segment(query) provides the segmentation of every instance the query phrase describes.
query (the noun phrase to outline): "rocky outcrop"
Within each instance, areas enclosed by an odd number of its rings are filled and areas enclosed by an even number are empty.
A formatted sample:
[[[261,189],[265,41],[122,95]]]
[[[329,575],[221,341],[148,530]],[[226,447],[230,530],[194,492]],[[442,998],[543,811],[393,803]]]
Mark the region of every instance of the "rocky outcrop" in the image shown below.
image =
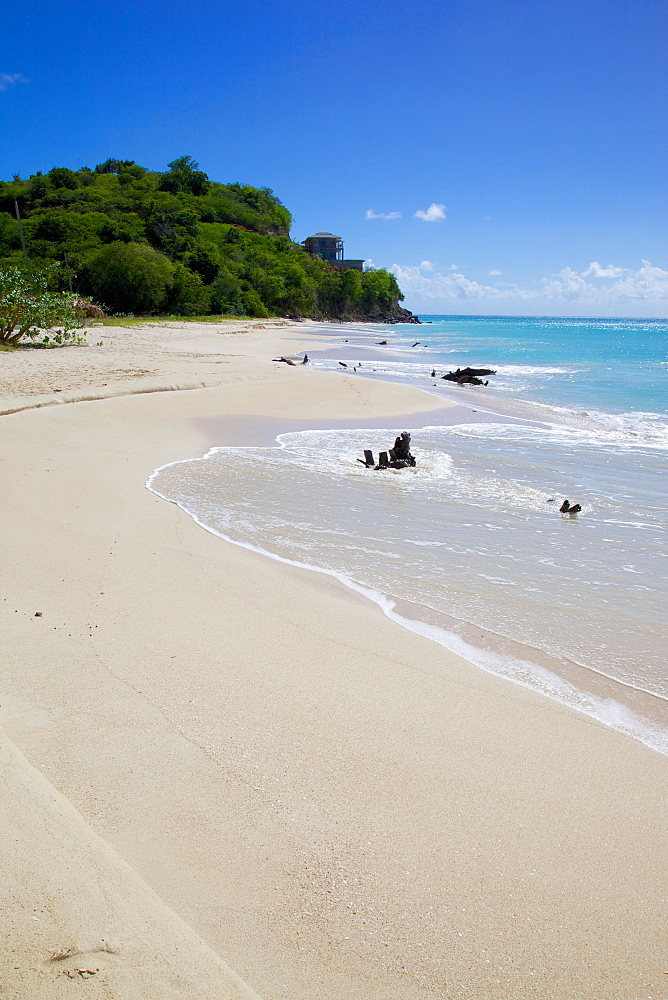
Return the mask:
[[[422,321],[410,311],[398,305],[397,304],[384,318],[372,321],[397,324],[396,323],[418,324]]]
[[[411,311],[397,305],[390,308],[387,312],[370,314],[364,312],[360,310],[347,311],[338,316],[328,315],[313,316],[312,319],[320,319],[337,322],[357,322],[387,324],[396,324],[400,323],[417,324],[421,322]],[[288,317],[297,319],[299,317]]]

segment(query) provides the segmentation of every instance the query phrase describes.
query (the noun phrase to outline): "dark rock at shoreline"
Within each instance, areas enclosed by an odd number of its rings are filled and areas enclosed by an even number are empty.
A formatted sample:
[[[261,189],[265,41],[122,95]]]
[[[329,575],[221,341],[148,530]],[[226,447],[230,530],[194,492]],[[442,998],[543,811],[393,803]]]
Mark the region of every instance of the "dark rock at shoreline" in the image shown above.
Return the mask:
[[[458,368],[455,372],[451,372],[441,376],[442,379],[463,384],[467,383],[479,385],[484,384],[481,379],[481,376],[492,375],[496,374],[496,371],[488,369],[476,369],[468,367],[463,369]]]

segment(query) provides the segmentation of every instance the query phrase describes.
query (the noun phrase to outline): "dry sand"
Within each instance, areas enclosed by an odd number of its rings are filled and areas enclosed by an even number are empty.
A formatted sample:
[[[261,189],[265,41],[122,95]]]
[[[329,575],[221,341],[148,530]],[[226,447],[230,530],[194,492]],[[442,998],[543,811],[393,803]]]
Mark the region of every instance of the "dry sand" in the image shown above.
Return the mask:
[[[438,400],[412,389],[271,363],[270,358],[312,345],[308,329],[264,325],[224,337],[209,325],[93,332],[105,347],[0,354],[0,412],[16,411],[0,418],[0,472],[3,483],[0,722],[11,743],[3,743],[0,997],[4,1000],[59,998],[81,992],[113,998],[261,997],[265,1000],[401,1000],[415,998],[658,1000],[668,995],[666,940],[666,758],[586,717],[481,670],[388,620],[378,608],[328,577],[296,569],[218,540],[143,486],[152,469],[169,461],[198,456],[225,437],[243,443],[295,422],[384,421],[397,429],[404,415],[438,407]],[[214,386],[189,392],[156,392],[156,388]],[[49,962],[50,955],[70,949],[81,955]],[[50,406],[101,394],[112,398]]]

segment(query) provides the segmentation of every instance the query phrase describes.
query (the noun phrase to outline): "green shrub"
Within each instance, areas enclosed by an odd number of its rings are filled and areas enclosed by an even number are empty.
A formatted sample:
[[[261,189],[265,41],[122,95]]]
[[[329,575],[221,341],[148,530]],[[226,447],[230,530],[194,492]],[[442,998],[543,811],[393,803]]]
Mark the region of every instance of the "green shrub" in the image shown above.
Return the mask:
[[[9,266],[0,266],[0,344],[16,345],[25,338],[36,340],[41,333],[43,345],[58,346],[83,342],[76,332],[84,324],[74,311],[74,296],[48,290],[49,275],[46,271],[31,275],[22,268]]]
[[[199,275],[190,270],[182,264],[177,262],[173,267],[172,281],[168,293],[167,305],[168,311],[179,315],[192,316],[206,314],[210,307],[210,294],[203,284]]]
[[[87,257],[79,275],[79,285],[83,292],[103,304],[106,310],[115,313],[125,313],[142,314],[159,312],[167,307],[169,294],[174,276],[174,266],[167,257],[147,244],[116,241],[101,247]]]
[[[78,181],[76,173],[68,168],[58,167],[51,170],[47,176],[55,188],[65,188],[75,190],[78,186]]]

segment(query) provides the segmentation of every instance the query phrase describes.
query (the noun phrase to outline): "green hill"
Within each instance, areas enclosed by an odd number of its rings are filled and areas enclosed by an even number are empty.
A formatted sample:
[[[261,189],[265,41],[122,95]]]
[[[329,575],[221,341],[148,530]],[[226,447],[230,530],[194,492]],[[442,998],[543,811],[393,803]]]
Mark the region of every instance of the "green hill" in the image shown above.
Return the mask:
[[[270,189],[212,182],[190,157],[180,157],[164,172],[151,172],[131,161],[110,159],[91,170],[56,167],[47,173],[0,183],[0,262],[22,265],[24,260],[15,208],[18,203],[30,263],[33,270],[58,262],[52,282],[92,299],[110,313],[199,315],[208,314],[305,316],[319,318],[401,321],[411,316],[398,305],[403,297],[393,275],[383,269],[366,272],[336,270],[320,259],[314,259],[289,238],[291,215]]]

